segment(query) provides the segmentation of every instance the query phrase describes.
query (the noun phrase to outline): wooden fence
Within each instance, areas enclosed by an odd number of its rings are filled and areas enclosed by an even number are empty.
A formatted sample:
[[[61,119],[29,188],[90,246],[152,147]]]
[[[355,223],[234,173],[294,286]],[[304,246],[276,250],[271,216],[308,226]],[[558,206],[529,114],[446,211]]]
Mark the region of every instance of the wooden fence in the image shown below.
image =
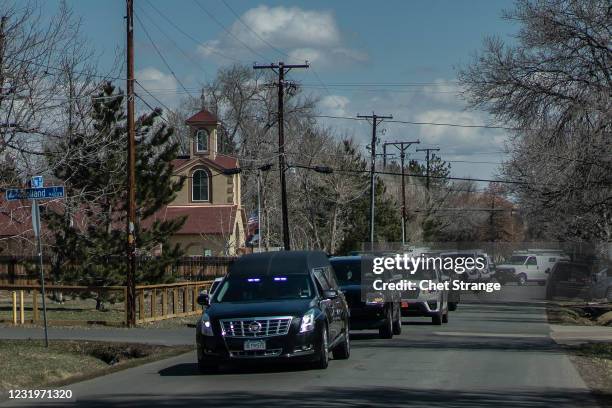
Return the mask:
[[[208,289],[213,281],[198,281],[196,282],[187,282],[171,284],[155,285],[145,285],[136,287],[137,299],[137,324],[142,323],[167,319],[178,317],[182,317],[200,314],[202,309],[197,302],[197,298],[201,290]]]
[[[48,325],[70,325],[97,324],[113,326],[123,326],[127,324],[127,315],[125,305],[127,290],[125,286],[80,286],[46,285]],[[201,290],[210,288],[212,281],[197,281],[168,284],[136,286],[137,302],[136,308],[137,316],[137,324],[179,317],[191,316],[201,313],[201,307],[196,300]],[[0,285],[0,322],[18,324],[32,323],[37,324],[42,322],[42,306],[41,289],[39,285]],[[103,298],[109,307],[99,311],[95,305],[96,299]],[[56,298],[60,293],[64,299],[62,303],[51,300],[52,295]]]

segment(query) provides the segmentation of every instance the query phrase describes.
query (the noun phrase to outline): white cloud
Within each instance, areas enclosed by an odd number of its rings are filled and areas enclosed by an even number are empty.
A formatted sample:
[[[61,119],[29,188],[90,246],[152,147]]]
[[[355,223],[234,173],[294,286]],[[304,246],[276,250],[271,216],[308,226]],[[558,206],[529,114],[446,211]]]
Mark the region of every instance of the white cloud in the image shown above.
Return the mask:
[[[350,100],[346,97],[338,95],[329,95],[322,97],[319,103],[319,107],[321,108],[321,113],[325,115],[336,116],[344,116],[352,114],[347,111]]]
[[[454,92],[459,87],[453,80],[439,79],[434,84],[409,90],[395,88],[376,90],[358,88],[330,96],[321,90],[319,110],[322,115],[353,117],[358,113],[369,114],[374,110],[378,115],[392,115],[394,119],[415,122],[446,123],[469,125],[481,125],[490,123],[491,117],[484,112],[466,110],[465,102]],[[387,122],[383,121],[378,128],[378,136],[381,142],[397,140],[413,140],[420,139],[421,144],[410,149],[410,157],[424,161],[424,154],[413,151],[417,147],[440,147],[439,155],[444,159],[452,161],[452,175],[487,178],[495,176],[498,165],[505,157],[503,153],[508,134],[504,130],[476,127],[456,127],[429,125],[416,125]],[[324,125],[344,130],[339,134],[352,134],[363,149],[371,142],[371,125],[364,121],[328,119],[319,119]]]
[[[419,125],[418,134],[422,143],[443,146],[447,152],[452,152],[456,154],[468,154],[471,152],[478,152],[498,150],[502,149],[505,138],[505,135],[500,130],[475,127],[458,127],[430,125]],[[457,124],[472,126],[485,124],[485,116],[478,112],[456,110],[438,109],[432,109],[418,113],[414,116],[414,120],[418,122],[423,122]]]
[[[269,44],[289,54],[289,62],[298,63],[306,60],[320,67],[333,64],[367,60],[368,56],[365,52],[349,48],[344,42],[344,38],[333,14],[328,11],[305,10],[298,7],[270,7],[261,5],[247,11],[228,28],[230,34],[224,33],[218,38],[202,44],[197,50],[204,55],[210,57],[220,54],[228,55],[233,58],[246,59],[262,58],[248,49],[245,44],[257,53],[272,57],[279,58],[278,52],[272,49]]]
[[[178,84],[172,74],[167,74],[153,67],[146,67],[135,72],[135,79],[146,89],[167,105],[171,105],[176,103],[178,99],[177,88]],[[139,92],[139,95],[145,99],[151,106],[157,106],[160,104],[152,98],[145,92]]]

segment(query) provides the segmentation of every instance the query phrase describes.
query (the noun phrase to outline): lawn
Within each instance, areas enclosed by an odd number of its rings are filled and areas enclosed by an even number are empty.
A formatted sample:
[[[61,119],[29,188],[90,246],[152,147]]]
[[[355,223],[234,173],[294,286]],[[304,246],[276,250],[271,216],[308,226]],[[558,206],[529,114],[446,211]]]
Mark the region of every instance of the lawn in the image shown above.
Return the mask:
[[[65,324],[86,324],[86,322],[96,322],[115,326],[123,324],[125,320],[125,311],[123,302],[118,302],[113,304],[106,302],[104,310],[96,310],[96,301],[93,299],[82,299],[78,297],[68,296],[64,296],[64,301],[60,303],[48,298],[46,303],[47,309],[47,317],[49,321],[61,321]],[[12,323],[12,300],[10,291],[0,291],[0,321],[7,323]],[[34,316],[32,309],[32,298],[31,293],[26,292],[24,298],[25,319],[29,324]],[[39,320],[38,324],[42,325],[42,301],[40,295],[38,298]]]
[[[28,389],[60,385],[79,381],[148,362],[190,351],[194,347],[188,346],[165,346],[119,343],[83,341],[52,341],[47,349],[40,340],[0,340],[0,359],[2,366],[0,373],[0,393],[10,389]]]

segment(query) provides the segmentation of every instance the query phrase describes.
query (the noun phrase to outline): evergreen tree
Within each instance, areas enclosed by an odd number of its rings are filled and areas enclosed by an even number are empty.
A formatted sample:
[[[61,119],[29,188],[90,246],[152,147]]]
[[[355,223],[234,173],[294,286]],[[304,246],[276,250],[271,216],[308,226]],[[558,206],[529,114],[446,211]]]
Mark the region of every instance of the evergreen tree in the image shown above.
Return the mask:
[[[53,275],[55,280],[88,285],[125,285],[126,269],[125,263],[127,186],[127,130],[122,91],[115,92],[113,84],[107,83],[93,103],[91,132],[70,135],[55,146],[49,156],[54,175],[65,183],[68,195],[63,210],[46,212],[45,218],[55,238]],[[171,140],[173,129],[157,122],[162,110],[157,109],[140,117],[136,122],[136,204],[137,210],[136,245],[139,262],[136,279],[138,283],[158,283],[167,279],[163,272],[183,254],[179,246],[169,247],[169,238],[180,229],[185,220],[151,221],[151,216],[162,207],[170,203],[184,184],[184,179],[173,179],[171,162],[178,154],[179,144]],[[159,256],[151,257],[161,245],[164,249]]]
[[[401,218],[397,210],[397,205],[388,197],[384,183],[381,179],[377,177],[375,192],[375,242],[398,242],[401,238]],[[351,233],[346,235],[340,247],[339,253],[346,253],[355,250],[361,250],[361,243],[370,242],[370,195],[366,194],[355,202],[349,214],[348,219],[351,226]]]

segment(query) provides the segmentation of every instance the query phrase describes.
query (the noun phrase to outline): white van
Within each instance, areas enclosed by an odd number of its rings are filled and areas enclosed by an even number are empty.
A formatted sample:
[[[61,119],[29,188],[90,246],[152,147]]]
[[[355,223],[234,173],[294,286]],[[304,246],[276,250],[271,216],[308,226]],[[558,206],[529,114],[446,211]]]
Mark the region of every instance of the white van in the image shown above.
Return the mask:
[[[547,253],[546,251],[536,250],[534,251],[516,251],[507,261],[502,264],[497,266],[495,275],[498,281],[503,284],[510,281],[517,281],[521,286],[529,282],[536,282],[541,285],[545,285],[548,274],[557,261],[569,259],[566,255],[558,251]]]

